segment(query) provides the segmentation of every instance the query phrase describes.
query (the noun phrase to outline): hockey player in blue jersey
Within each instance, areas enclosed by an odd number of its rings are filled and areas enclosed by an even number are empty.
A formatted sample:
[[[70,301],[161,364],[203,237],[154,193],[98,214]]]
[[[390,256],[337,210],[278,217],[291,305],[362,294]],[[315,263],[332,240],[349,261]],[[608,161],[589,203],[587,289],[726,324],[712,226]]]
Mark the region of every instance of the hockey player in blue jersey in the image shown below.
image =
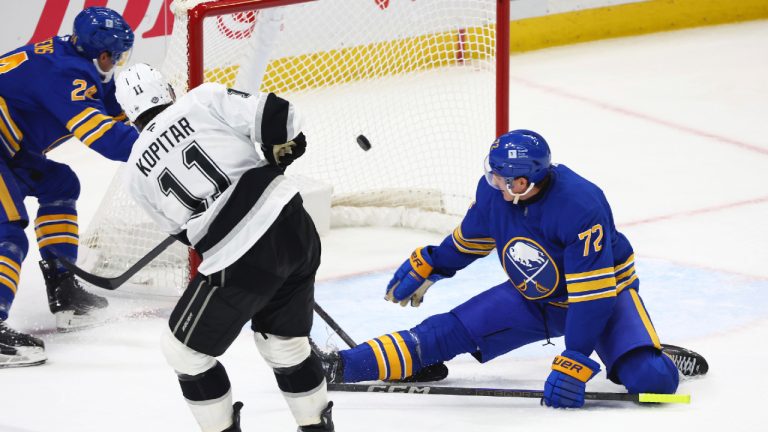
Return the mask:
[[[87,146],[112,160],[125,161],[138,134],[134,128],[124,123],[120,116],[122,110],[115,99],[114,68],[130,54],[134,38],[131,28],[117,12],[107,8],[91,7],[80,12],[75,18],[72,36],[57,37],[22,47],[0,56],[0,366],[20,366],[42,363],[45,359],[43,343],[38,339],[13,330],[5,323],[17,290],[21,265],[28,251],[28,242],[24,230],[30,222],[22,200],[29,195],[38,199],[39,207],[34,224],[50,308],[55,313],[59,330],[68,330],[91,324],[93,320],[91,312],[107,306],[106,299],[87,292],[55,259],[62,256],[74,262],[77,258],[78,238],[77,214],[75,204],[80,192],[79,182],[74,172],[66,165],[47,159],[46,153],[73,136]]]
[[[400,266],[386,289],[386,299],[400,304],[418,306],[429,287],[495,250],[508,280],[477,295],[447,313],[431,316],[414,328],[384,335],[350,349],[324,356],[330,382],[400,379],[418,374],[461,353],[471,353],[481,364],[529,343],[564,335],[565,350],[555,358],[544,384],[544,404],[554,407],[582,407],[587,382],[601,370],[601,365],[589,356],[594,352],[600,358],[610,380],[624,385],[630,393],[675,393],[680,373],[672,359],[699,363],[683,371],[686,375],[704,374],[708,367],[702,356],[678,347],[662,346],[638,292],[639,284],[631,243],[615,227],[611,209],[601,189],[563,165],[552,165],[549,146],[541,135],[527,130],[514,130],[499,137],[492,145],[485,163],[485,176],[478,181],[476,199],[457,229],[439,245],[419,248]]]

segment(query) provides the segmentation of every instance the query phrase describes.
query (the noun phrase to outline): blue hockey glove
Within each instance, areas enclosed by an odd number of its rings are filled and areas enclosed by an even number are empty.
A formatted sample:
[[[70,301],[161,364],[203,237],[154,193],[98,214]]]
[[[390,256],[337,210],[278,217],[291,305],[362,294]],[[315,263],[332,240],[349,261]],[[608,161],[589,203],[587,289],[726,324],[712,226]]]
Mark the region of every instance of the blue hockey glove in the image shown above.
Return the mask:
[[[600,371],[600,365],[595,361],[577,351],[565,350],[560,356],[556,356],[552,364],[552,371],[545,382],[543,402],[548,406],[558,408],[578,408],[583,406],[586,386],[587,382]]]
[[[444,276],[433,272],[433,261],[430,255],[431,250],[434,246],[427,246],[415,250],[408,259],[400,266],[387,286],[385,299],[394,303],[399,303],[404,307],[410,302],[412,307],[419,307],[426,292],[432,284],[445,277]]]

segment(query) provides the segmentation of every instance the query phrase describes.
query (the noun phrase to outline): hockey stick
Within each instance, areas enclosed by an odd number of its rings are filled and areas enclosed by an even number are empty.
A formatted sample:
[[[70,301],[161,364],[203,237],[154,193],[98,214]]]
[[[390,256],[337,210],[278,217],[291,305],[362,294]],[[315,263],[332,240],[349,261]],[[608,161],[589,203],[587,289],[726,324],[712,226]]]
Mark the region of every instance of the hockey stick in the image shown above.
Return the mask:
[[[109,290],[114,290],[121,286],[139,271],[158,256],[172,244],[177,241],[175,237],[169,236],[140,259],[122,274],[111,278],[95,275],[80,268],[75,264],[62,257],[59,257],[60,262],[70,271],[83,280],[95,286]]]
[[[315,302],[314,305],[314,310],[328,325],[351,349],[358,345],[322,307]],[[371,145],[369,141],[365,136],[361,134],[356,139],[356,141],[363,151],[368,151],[371,149]]]
[[[537,390],[511,389],[485,388],[452,387],[421,385],[375,384],[371,385],[357,384],[328,383],[328,391],[386,393],[426,394],[441,395],[468,396],[504,397],[519,398],[530,398],[539,399],[543,398],[543,391]],[[585,400],[608,401],[621,401],[651,403],[673,403],[690,404],[690,394],[665,394],[643,393],[638,394],[601,392],[585,392]]]
[[[315,302],[314,305],[314,310],[345,343],[351,348],[357,347],[357,344],[330,316],[322,307]]]
[[[111,278],[95,275],[80,268],[75,264],[63,257],[58,257],[62,265],[81,279],[95,286],[109,290],[114,290],[118,288],[176,241],[175,237],[169,236],[156,246],[132,266],[122,274]],[[357,345],[320,306],[315,305],[315,310],[350,347],[354,347]],[[356,140],[358,144],[364,151],[368,151],[371,147],[370,143],[365,136],[359,135]]]

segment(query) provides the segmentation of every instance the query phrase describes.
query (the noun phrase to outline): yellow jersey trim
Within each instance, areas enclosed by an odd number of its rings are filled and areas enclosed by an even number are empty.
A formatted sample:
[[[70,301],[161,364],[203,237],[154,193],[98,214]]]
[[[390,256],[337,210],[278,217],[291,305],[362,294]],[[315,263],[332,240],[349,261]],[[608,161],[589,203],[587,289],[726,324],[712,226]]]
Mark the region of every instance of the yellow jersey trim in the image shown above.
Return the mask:
[[[630,294],[637,310],[638,314],[650,337],[654,345],[657,349],[661,349],[661,345],[657,334],[648,315],[636,290],[630,289]]]
[[[78,126],[73,132],[76,137],[81,140],[90,132],[95,129],[105,121],[112,121],[111,118],[102,114],[93,114],[89,119]]]
[[[87,107],[77,115],[73,117],[67,122],[66,127],[70,132],[74,132],[74,127],[78,124],[85,118],[90,115],[94,113],[99,113],[96,109],[91,107]]]
[[[605,292],[575,297],[569,297],[569,304],[578,303],[587,301],[591,301],[605,298],[616,297],[617,293],[615,290],[611,290]]]
[[[0,204],[5,212],[9,221],[11,222],[16,221],[21,219],[20,215],[12,197],[1,174],[0,176]]]
[[[600,279],[584,282],[571,283],[567,283],[567,289],[568,293],[581,293],[615,286],[616,282],[614,277]]]
[[[4,99],[0,96],[0,115],[2,115],[2,119],[0,119],[0,131],[5,137],[15,152],[20,151],[20,143],[23,138],[23,135],[11,117],[6,103]]]
[[[586,272],[576,273],[570,273],[565,275],[566,281],[570,281],[574,280],[594,277],[599,276],[612,276],[614,273],[614,269],[610,267],[604,268]]]
[[[115,125],[115,121],[111,121],[104,124],[96,131],[86,138],[83,142],[86,146],[90,147],[92,143],[100,138]]]

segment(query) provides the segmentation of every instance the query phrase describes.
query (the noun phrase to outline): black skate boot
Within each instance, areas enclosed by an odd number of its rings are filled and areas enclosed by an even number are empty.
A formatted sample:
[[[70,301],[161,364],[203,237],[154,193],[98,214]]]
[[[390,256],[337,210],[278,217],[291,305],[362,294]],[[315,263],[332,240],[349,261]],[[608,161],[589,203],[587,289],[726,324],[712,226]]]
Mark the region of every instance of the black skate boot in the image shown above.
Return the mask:
[[[243,406],[243,403],[238,401],[234,403],[233,408],[233,424],[228,428],[221,432],[241,432],[240,423],[240,412]]]
[[[704,375],[708,372],[708,364],[702,355],[688,349],[677,346],[665,344],[662,344],[662,353],[666,354],[674,363],[681,375],[688,377]]]
[[[314,425],[300,426],[296,432],[335,432],[333,421],[332,423],[332,412],[333,402],[329,402],[326,408],[322,411],[321,415],[321,419],[320,423]]]
[[[0,368],[32,366],[44,363],[47,359],[44,349],[44,345],[43,341],[33,336],[19,332],[9,327],[4,321],[0,320]]]
[[[441,362],[422,368],[415,374],[399,380],[388,380],[388,382],[399,383],[428,382],[434,382],[444,380],[448,375],[448,369],[446,365]]]
[[[41,260],[40,265],[45,280],[50,310],[55,315],[58,331],[71,331],[90,327],[103,322],[103,318],[99,317],[98,311],[107,307],[108,303],[106,298],[88,292],[81,286],[72,273],[68,271],[60,272],[54,260]]]
[[[320,357],[328,384],[329,383],[343,383],[343,377],[344,365],[341,357],[336,349],[326,353],[317,347],[310,338],[310,344],[313,350]],[[387,380],[387,382],[396,383],[431,382],[440,381],[446,378],[448,374],[448,367],[443,363],[438,363],[423,368],[413,375],[401,379]]]
[[[326,352],[322,350],[310,339],[310,343],[312,351],[317,354],[321,361],[327,384],[328,383],[343,383],[343,363],[337,350]]]

